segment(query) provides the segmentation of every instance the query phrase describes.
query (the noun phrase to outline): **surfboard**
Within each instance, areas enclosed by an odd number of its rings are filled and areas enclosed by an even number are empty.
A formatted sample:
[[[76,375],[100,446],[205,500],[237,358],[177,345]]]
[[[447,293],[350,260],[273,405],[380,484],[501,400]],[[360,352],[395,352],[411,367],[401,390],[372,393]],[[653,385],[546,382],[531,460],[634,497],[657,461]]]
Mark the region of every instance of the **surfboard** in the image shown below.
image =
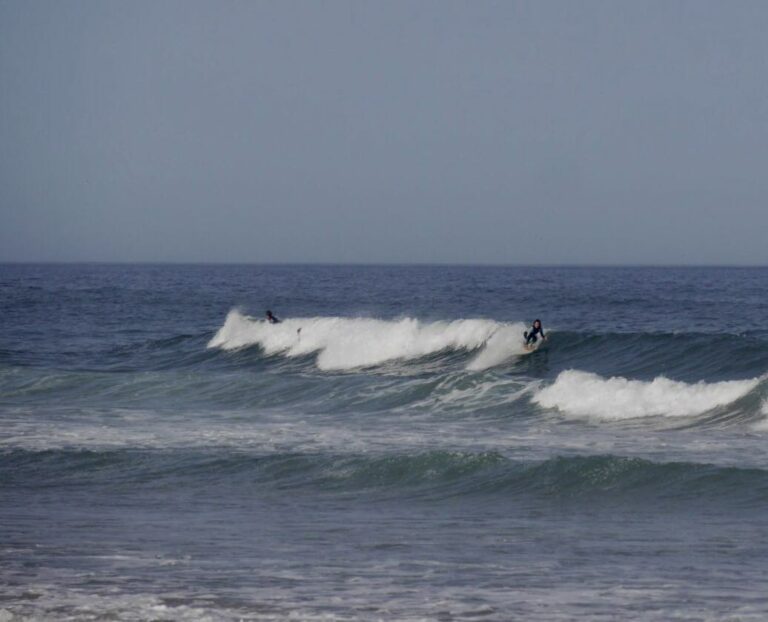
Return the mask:
[[[523,350],[522,355],[526,355],[536,351],[543,345],[545,341],[544,339],[541,339],[536,342],[532,344],[528,345],[523,344]]]

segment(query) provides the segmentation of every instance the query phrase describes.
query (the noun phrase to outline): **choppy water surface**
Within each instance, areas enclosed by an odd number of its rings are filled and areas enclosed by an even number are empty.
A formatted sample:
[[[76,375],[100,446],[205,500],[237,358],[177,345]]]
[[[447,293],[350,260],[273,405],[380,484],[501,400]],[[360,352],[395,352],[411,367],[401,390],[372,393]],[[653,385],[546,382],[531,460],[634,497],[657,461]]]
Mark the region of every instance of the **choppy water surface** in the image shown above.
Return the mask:
[[[272,266],[3,266],[0,276],[0,619],[161,620],[571,620],[765,620],[768,605],[768,269],[650,269]],[[521,332],[538,316],[551,337],[539,351],[524,354]],[[285,320],[276,326],[261,321],[267,307]]]

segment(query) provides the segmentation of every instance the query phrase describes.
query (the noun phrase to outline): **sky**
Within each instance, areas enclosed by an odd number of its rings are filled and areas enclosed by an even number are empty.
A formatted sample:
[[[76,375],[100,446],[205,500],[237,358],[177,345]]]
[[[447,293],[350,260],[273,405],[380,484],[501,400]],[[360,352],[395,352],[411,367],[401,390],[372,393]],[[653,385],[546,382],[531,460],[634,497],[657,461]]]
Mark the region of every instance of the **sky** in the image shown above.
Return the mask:
[[[768,3],[761,1],[471,1],[226,1],[0,0],[0,261],[438,263],[471,264],[768,264]]]

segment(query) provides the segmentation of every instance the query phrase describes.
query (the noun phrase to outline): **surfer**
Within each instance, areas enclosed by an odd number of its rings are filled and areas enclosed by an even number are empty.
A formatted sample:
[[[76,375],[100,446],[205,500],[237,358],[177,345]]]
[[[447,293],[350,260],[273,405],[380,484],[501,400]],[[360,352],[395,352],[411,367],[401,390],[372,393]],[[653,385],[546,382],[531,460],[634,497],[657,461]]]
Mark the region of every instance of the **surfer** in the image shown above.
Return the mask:
[[[281,320],[276,317],[272,312],[271,310],[267,310],[266,313],[266,321],[271,324],[276,324],[281,322]]]
[[[524,336],[526,340],[525,345],[529,347],[536,343],[538,339],[537,335],[541,336],[542,340],[547,340],[543,330],[541,322],[539,319],[534,320],[531,330],[524,332]]]

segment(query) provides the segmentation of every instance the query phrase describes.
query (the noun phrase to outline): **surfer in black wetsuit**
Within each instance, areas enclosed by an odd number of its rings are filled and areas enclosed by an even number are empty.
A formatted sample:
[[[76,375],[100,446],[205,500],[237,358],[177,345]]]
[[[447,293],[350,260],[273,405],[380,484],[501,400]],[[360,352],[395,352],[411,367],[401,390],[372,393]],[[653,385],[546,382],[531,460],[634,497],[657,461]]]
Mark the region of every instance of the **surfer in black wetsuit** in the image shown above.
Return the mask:
[[[524,332],[524,336],[526,340],[525,346],[529,346],[536,343],[538,339],[537,335],[541,336],[542,340],[546,340],[546,337],[543,331],[542,325],[540,320],[536,319],[533,323],[532,328],[528,331]]]
[[[266,313],[266,319],[268,323],[272,324],[276,324],[282,322],[270,311],[272,310],[267,310]]]

